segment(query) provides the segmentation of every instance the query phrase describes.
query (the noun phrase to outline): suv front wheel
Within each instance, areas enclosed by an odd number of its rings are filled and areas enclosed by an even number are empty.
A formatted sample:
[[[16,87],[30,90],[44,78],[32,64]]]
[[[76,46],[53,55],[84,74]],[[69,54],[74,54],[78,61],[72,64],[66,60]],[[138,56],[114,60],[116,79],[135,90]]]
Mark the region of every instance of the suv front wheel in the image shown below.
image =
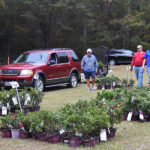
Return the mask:
[[[70,75],[69,84],[68,86],[72,88],[73,88],[77,87],[78,79],[77,80],[77,75],[74,73],[73,73]]]
[[[44,81],[42,77],[39,77],[39,79],[36,79],[34,83],[34,88],[40,91],[43,91],[44,89]]]

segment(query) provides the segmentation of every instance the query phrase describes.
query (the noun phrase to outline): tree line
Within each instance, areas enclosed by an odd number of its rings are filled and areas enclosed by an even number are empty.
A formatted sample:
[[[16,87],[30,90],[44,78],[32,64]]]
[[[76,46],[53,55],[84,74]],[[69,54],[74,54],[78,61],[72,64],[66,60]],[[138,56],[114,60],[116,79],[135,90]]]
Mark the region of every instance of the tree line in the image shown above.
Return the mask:
[[[79,56],[82,57],[85,52],[86,48],[90,47],[94,47],[105,46],[112,48],[122,48],[134,50],[136,49],[136,45],[141,44],[146,51],[150,46],[150,12],[149,14],[150,6],[150,0],[0,0],[0,63],[7,63],[7,57],[10,56],[11,60],[15,59],[19,54],[26,50],[34,49],[47,48],[55,48],[62,47],[75,49]]]

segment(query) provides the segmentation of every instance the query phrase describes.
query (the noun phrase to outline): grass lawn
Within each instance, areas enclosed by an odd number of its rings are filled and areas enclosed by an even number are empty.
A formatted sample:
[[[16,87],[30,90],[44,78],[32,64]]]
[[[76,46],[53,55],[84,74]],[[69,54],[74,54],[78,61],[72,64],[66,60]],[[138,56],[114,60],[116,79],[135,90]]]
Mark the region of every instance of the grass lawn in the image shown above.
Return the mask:
[[[85,150],[89,149],[94,150],[150,150],[150,123],[127,122],[125,121],[120,124],[121,125],[116,125],[117,130],[116,137],[112,139],[107,142],[102,142],[94,148],[85,148],[81,147],[77,149],[81,150]],[[67,103],[74,103],[83,98],[82,85],[83,84],[79,84],[77,88],[73,89],[64,87],[50,88],[46,90],[44,98],[41,104],[41,109],[44,110],[49,110],[54,111],[58,109],[62,106]],[[66,145],[60,144],[56,144],[54,145],[49,143],[37,141],[32,139],[25,140],[21,140],[3,139],[0,136],[0,150],[68,150],[72,149],[70,148]],[[128,66],[115,66],[110,68],[113,70],[113,74],[119,77],[120,78],[126,78],[126,67]],[[93,92],[94,91],[88,92],[87,89],[86,85],[84,85],[85,92],[84,93],[84,98],[90,100],[93,96],[93,99],[96,95],[97,91]],[[148,79],[146,70],[145,69],[144,76],[144,84],[145,86],[148,80]],[[135,79],[134,70],[132,74],[133,79]],[[128,73],[129,77],[130,79],[130,73]]]

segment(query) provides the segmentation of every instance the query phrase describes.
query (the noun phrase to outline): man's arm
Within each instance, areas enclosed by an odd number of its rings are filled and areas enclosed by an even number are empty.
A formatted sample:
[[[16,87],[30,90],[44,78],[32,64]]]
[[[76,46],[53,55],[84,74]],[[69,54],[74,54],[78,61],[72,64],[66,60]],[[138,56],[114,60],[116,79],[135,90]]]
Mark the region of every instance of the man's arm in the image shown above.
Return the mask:
[[[81,67],[84,71],[85,63],[85,57],[83,57],[81,63]]]
[[[143,67],[142,65],[143,71],[146,63],[147,56],[147,53],[146,51],[143,62]]]

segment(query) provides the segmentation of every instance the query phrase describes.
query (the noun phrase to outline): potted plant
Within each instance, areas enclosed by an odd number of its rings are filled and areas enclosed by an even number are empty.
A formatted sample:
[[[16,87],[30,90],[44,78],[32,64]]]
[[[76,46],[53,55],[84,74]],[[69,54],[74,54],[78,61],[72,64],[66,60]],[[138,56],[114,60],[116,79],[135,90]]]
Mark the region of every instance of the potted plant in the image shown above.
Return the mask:
[[[31,113],[27,113],[25,116],[23,111],[23,114],[21,118],[21,123],[19,124],[20,126],[21,131],[20,132],[20,138],[22,139],[26,139],[30,137],[30,133],[29,130],[31,126]]]
[[[38,111],[40,112],[36,112],[32,113],[31,118],[31,123],[30,130],[33,138],[37,140],[44,141],[46,141],[46,130],[44,126],[44,116],[48,113],[45,111]]]
[[[20,111],[16,111],[16,114],[10,113],[7,115],[10,116],[10,123],[11,129],[12,139],[16,139],[20,138],[20,129],[21,117],[22,113]]]
[[[116,128],[114,128],[114,124],[116,124],[121,123],[121,122],[123,119],[122,115],[121,102],[117,102],[114,100],[110,101],[105,102],[105,105],[102,106],[106,109],[106,110],[109,117],[109,121],[110,125],[109,133],[107,134],[109,139],[110,136],[110,138],[114,137],[116,132]]]
[[[11,138],[11,134],[10,125],[10,116],[4,116],[6,117],[1,117],[0,120],[0,128],[2,135],[3,138]]]
[[[98,134],[99,136],[100,129],[105,128],[103,127],[109,126],[108,117],[108,115],[107,115],[105,110],[95,106],[90,106],[90,105],[86,108],[84,108],[84,111],[80,114],[82,115],[79,115],[78,121],[80,125],[79,129],[78,127],[79,134],[80,132],[83,136],[83,140],[84,146],[88,146],[92,147],[95,146],[96,142],[95,144],[95,136],[96,138]]]
[[[60,141],[60,134],[58,130],[61,128],[59,128],[60,126],[59,121],[61,121],[61,116],[62,114],[50,112],[49,111],[45,119],[44,120],[44,124],[47,134],[47,141],[53,144],[59,143]]]

